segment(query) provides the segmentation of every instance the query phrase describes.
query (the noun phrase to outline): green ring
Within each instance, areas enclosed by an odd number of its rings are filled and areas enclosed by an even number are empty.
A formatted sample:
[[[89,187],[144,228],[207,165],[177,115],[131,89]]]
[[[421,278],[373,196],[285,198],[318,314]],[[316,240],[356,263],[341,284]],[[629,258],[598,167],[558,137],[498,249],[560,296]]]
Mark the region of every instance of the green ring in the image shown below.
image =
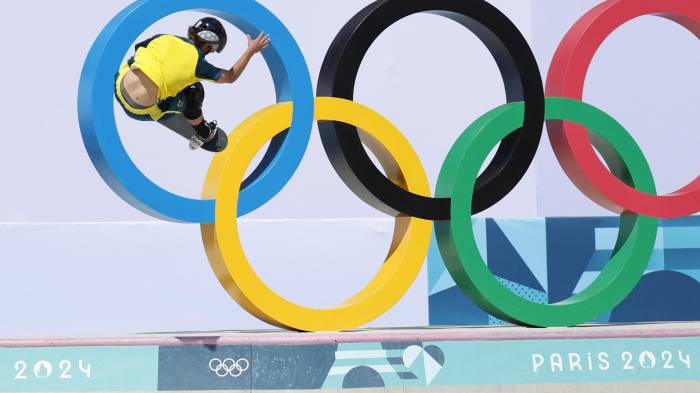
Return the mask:
[[[536,304],[519,297],[503,286],[491,272],[479,252],[472,227],[472,197],[477,176],[482,165],[491,151],[501,140],[521,127],[524,119],[524,102],[506,104],[491,111],[476,121],[464,131],[450,151],[441,169],[436,191],[437,197],[452,197],[451,221],[436,221],[435,226],[439,247],[447,268],[457,285],[479,306],[496,317],[518,324],[543,327],[572,326],[591,321],[616,306],[633,290],[647,267],[657,235],[658,219],[626,213],[622,215],[619,235],[611,258],[595,281],[588,288],[566,300],[552,304]],[[640,191],[656,194],[655,184],[647,161],[631,135],[614,119],[599,109],[579,101],[562,98],[546,98],[546,120],[566,120],[587,126],[593,143],[615,175]]]

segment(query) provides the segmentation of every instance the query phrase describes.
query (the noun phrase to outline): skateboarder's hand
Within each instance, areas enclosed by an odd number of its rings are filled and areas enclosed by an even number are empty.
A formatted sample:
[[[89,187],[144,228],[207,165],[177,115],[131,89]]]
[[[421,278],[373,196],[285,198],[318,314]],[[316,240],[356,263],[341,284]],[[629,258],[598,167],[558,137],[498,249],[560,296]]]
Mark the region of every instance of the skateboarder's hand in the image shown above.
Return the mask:
[[[247,36],[248,40],[248,51],[254,54],[258,53],[267,48],[270,42],[270,38],[269,35],[265,35],[263,31],[254,39],[249,35]]]

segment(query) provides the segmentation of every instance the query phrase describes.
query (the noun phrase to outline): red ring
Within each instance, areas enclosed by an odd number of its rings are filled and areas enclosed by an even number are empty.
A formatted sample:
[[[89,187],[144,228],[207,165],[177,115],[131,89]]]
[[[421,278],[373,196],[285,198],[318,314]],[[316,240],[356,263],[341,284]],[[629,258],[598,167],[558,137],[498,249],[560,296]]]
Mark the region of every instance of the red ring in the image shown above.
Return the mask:
[[[673,218],[686,216],[700,211],[700,175],[684,187],[668,195],[658,196],[637,191],[613,175],[598,158],[584,127],[575,124],[560,122],[547,122],[548,134],[555,153],[563,169],[580,190],[599,205],[617,213],[624,211],[660,218]],[[632,19],[645,15],[660,16],[678,23],[700,38],[700,4],[695,0],[609,0],[597,6],[582,17],[568,32],[555,53],[547,78],[546,93],[547,97],[563,97],[582,100],[585,78],[594,55],[607,37],[618,27]]]

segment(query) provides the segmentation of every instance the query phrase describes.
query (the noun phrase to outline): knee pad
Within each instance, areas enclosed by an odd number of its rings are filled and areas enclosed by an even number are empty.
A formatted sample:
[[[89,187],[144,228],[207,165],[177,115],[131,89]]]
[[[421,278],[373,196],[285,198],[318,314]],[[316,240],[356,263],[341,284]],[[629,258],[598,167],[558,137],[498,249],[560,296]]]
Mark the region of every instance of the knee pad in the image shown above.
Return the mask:
[[[204,89],[201,83],[198,82],[185,88],[184,92],[186,100],[186,107],[183,113],[186,118],[192,120],[199,118],[202,114],[202,110],[201,110],[205,95]]]

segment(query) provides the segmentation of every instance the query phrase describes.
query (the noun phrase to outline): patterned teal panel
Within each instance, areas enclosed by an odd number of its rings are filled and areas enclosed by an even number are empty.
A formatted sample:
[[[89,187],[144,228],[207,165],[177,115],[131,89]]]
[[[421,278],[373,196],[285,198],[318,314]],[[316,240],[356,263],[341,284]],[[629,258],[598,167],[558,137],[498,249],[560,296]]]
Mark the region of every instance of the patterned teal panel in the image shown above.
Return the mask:
[[[420,341],[411,343],[363,343],[343,344],[339,345],[335,355],[335,360],[329,372],[323,388],[356,388],[406,386],[427,386],[431,384],[443,367],[445,360],[442,350],[437,345],[423,345]]]
[[[541,303],[560,301],[582,291],[595,279],[610,257],[617,237],[619,219],[615,217],[590,217],[586,218],[494,219],[475,219],[473,223],[480,250],[492,271],[508,289],[524,298]],[[689,320],[700,320],[700,309],[688,300],[700,298],[700,217],[694,216],[673,220],[662,220],[653,253],[644,276],[635,290],[618,308],[598,318],[596,322],[631,322]],[[428,257],[430,325],[495,325],[503,322],[483,312],[458,289],[445,267],[438,248],[433,244]]]

